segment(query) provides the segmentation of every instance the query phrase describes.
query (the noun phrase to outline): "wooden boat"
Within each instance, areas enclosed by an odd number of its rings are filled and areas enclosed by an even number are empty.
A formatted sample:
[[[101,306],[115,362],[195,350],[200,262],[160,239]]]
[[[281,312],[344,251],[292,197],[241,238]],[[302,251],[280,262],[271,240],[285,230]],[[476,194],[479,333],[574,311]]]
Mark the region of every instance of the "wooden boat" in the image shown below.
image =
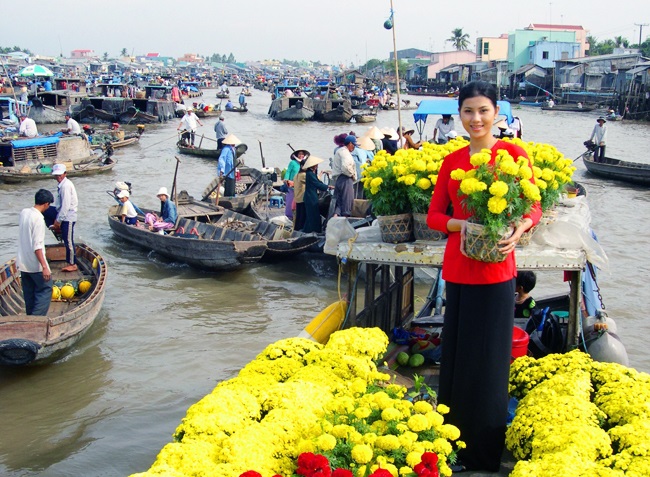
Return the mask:
[[[650,186],[650,164],[637,163],[606,157],[603,162],[597,162],[593,160],[593,154],[588,154],[583,157],[583,162],[585,166],[590,173],[603,178],[618,180],[644,186]]]
[[[548,106],[541,106],[542,110],[558,111],[575,112],[590,112],[596,109],[592,106],[585,106],[579,107],[573,104],[556,104],[552,107]]]
[[[5,264],[0,274],[0,365],[15,366],[51,362],[65,355],[93,324],[101,308],[104,298],[107,267],[101,255],[86,244],[76,243],[76,252],[78,272],[61,272],[62,268],[67,265],[65,261],[66,252],[63,245],[46,245],[46,254],[52,273],[52,277],[55,282],[59,281],[77,283],[83,279],[91,281],[91,287],[87,292],[67,300],[53,300],[46,316],[25,315],[24,304],[20,278],[16,266],[15,259]]]
[[[239,169],[240,177],[237,181],[236,188],[236,196],[220,196],[218,205],[227,209],[233,210],[237,212],[244,212],[250,209],[251,205],[253,204],[264,187],[265,179],[261,171],[253,168],[243,167]],[[219,178],[215,177],[203,192],[202,201],[208,201],[216,198],[216,189],[219,183]]]
[[[215,108],[211,110],[206,111],[200,108],[195,108],[194,111],[197,117],[202,118],[206,118],[217,117],[221,116],[222,112],[223,111],[219,108]]]
[[[270,117],[276,120],[296,121],[309,120],[314,117],[314,110],[313,101],[311,98],[303,97],[279,97],[273,100],[268,113]]]
[[[91,144],[91,148],[95,150],[100,149],[106,149],[107,143],[113,149],[125,147],[138,143],[140,138],[144,131],[144,125],[138,125],[136,131],[126,132],[123,130],[105,130],[103,131],[85,130],[86,134],[89,134],[89,140]]]
[[[23,183],[35,180],[49,179],[53,180],[51,173],[51,165],[32,168],[24,168],[16,170],[15,168],[4,168],[0,167],[0,182],[11,184]],[[117,163],[115,159],[105,158],[103,156],[94,161],[82,164],[73,164],[67,163],[67,177],[71,178],[92,175],[111,171]]]
[[[175,261],[183,262],[201,269],[212,270],[231,270],[259,261],[267,250],[267,241],[246,232],[236,231],[182,217],[178,220],[178,228],[173,232],[163,234],[151,231],[141,225],[134,226],[121,222],[117,215],[120,206],[116,205],[109,208],[108,219],[110,227],[115,235],[129,242],[148,250],[152,250]]]
[[[333,99],[325,98],[323,99],[317,99],[313,100],[314,108],[314,119],[318,121],[333,122],[349,122],[353,115],[350,99]]]
[[[544,103],[540,102],[526,101],[519,101],[519,105],[523,106],[542,107]]]
[[[134,123],[138,123],[151,124],[160,122],[161,120],[158,116],[150,113],[146,111],[142,111],[135,106],[129,106],[125,111],[117,116],[118,122],[126,124]]]
[[[357,123],[367,123],[376,121],[377,115],[376,111],[375,113],[365,113],[355,114],[352,116],[352,120]]]
[[[229,99],[229,93],[227,92],[223,92],[219,91],[218,93],[217,91],[216,97],[220,99]]]
[[[191,155],[200,157],[214,159],[218,159],[222,150],[220,149],[201,148],[199,142],[199,147],[192,148],[188,146],[183,144],[182,141],[177,141],[177,148],[181,154]],[[248,149],[247,145],[243,143],[235,147],[235,153],[237,159],[244,154]]]
[[[49,136],[38,136],[34,138],[6,138],[0,142],[0,170],[4,173],[8,173],[33,170],[51,167],[55,163],[64,163],[72,165],[78,165],[96,161],[98,157],[92,150],[89,143],[85,138],[78,136],[67,136],[60,133]]]

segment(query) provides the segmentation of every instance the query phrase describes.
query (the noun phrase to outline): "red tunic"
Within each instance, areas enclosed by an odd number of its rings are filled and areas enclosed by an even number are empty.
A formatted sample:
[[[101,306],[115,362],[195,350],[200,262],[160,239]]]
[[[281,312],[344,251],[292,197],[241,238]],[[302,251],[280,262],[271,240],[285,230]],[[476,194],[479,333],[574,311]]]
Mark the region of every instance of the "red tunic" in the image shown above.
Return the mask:
[[[482,285],[500,283],[516,277],[516,265],[514,252],[509,254],[503,262],[497,263],[487,263],[468,258],[460,253],[460,232],[448,232],[447,227],[448,221],[452,218],[464,220],[470,216],[461,204],[462,196],[458,196],[460,182],[450,178],[451,172],[459,168],[466,171],[473,168],[470,162],[469,145],[450,154],[445,158],[441,167],[428,212],[427,223],[430,228],[441,231],[448,234],[448,240],[444,254],[442,276],[447,281],[459,284]],[[499,149],[506,149],[516,161],[519,156],[528,157],[526,153],[521,147],[502,141],[497,141],[491,150],[493,162]],[[541,210],[537,202],[526,217],[531,218],[535,226],[541,217]],[[454,214],[450,217],[447,213],[448,207],[451,202]]]

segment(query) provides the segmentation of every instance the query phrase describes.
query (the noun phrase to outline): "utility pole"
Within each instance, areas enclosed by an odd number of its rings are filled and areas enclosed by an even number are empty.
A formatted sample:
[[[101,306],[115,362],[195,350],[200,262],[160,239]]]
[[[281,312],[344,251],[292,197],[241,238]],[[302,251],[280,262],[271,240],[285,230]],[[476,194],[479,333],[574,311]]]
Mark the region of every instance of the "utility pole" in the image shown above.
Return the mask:
[[[639,27],[639,47],[641,46],[642,40],[642,30],[644,26],[648,26],[650,24],[645,23],[645,24],[636,24],[634,25]]]

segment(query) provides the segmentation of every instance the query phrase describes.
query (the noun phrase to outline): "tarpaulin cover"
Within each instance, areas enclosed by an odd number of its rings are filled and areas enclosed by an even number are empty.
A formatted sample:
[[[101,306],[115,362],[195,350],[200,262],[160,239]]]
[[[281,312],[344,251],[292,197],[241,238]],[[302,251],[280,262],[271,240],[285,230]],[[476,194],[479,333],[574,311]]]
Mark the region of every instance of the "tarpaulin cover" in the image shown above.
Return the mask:
[[[46,136],[44,137],[37,137],[29,139],[16,140],[11,142],[12,146],[16,149],[23,148],[39,146],[44,146],[58,143],[60,139],[56,136]]]
[[[453,115],[458,115],[458,99],[437,99],[435,100],[422,100],[414,114],[414,118],[415,122],[422,121],[426,123],[427,117],[429,114],[440,115],[446,114]],[[510,102],[505,101],[498,101],[497,103],[500,109],[499,112],[499,116],[505,116],[508,124],[512,123],[513,119]]]

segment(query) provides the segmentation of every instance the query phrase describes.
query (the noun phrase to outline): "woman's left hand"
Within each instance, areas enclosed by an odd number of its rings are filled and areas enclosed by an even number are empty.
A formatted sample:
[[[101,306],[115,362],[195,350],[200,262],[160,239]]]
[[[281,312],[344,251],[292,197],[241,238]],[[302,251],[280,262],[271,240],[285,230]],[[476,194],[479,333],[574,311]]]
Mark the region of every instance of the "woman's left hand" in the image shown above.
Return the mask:
[[[530,218],[526,218],[517,224],[517,225],[513,233],[509,238],[502,240],[498,242],[499,247],[499,251],[503,254],[508,254],[514,251],[517,244],[518,244],[519,240],[523,233],[527,231],[534,224]]]

